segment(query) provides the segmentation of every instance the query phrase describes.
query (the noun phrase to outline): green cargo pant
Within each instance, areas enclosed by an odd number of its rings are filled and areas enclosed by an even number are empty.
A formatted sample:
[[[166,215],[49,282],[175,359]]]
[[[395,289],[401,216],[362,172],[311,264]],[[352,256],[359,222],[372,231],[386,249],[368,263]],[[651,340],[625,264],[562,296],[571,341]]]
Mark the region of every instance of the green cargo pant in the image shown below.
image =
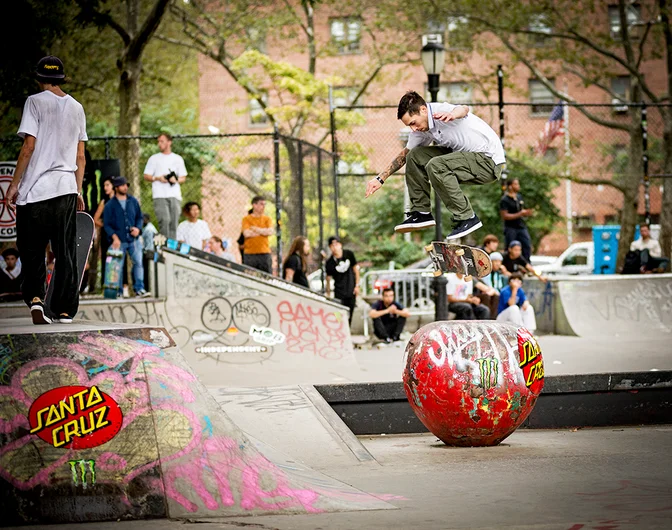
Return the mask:
[[[458,151],[452,152],[449,148],[438,146],[419,146],[410,150],[406,158],[406,179],[412,211],[431,212],[430,183],[443,203],[453,215],[455,221],[467,220],[473,216],[474,212],[469,201],[460,188],[461,183],[480,185],[496,182],[501,176],[503,164],[496,165],[490,157],[482,153]]]

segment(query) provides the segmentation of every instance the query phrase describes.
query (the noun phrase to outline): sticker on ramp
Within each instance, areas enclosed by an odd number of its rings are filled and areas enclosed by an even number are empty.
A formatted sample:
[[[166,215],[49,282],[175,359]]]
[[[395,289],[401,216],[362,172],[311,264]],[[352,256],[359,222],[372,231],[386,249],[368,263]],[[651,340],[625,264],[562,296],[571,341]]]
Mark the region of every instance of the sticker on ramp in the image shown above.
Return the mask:
[[[281,332],[265,327],[258,327],[253,325],[250,329],[249,334],[254,341],[262,344],[271,345],[279,344],[285,342],[286,336]]]

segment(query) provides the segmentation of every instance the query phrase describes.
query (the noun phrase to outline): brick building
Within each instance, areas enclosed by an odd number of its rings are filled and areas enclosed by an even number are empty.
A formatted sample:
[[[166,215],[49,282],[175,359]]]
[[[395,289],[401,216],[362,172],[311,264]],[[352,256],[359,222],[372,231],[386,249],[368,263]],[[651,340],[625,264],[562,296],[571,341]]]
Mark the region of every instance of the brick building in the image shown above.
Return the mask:
[[[270,132],[270,127],[259,107],[220,65],[204,57],[199,57],[200,123],[202,132],[216,129],[228,133]],[[533,79],[526,67],[520,65],[505,73],[507,84],[503,100],[508,104],[505,109],[506,147],[531,152],[557,101],[541,83]],[[403,147],[407,132],[396,118],[396,108],[374,109],[355,110],[361,114],[365,123],[349,131],[338,131],[338,141],[341,146],[353,141],[363,147],[364,157],[344,158],[338,170],[345,175],[360,175],[362,193],[367,174],[380,172]],[[587,179],[610,178],[628,144],[628,133],[596,125],[576,109],[570,108],[568,128],[571,140],[572,174]],[[371,66],[367,50],[371,43],[359,19],[318,7],[315,13],[315,32],[318,43],[332,42],[339,51],[335,55],[318,58],[317,77],[324,78],[335,74],[346,80],[348,70],[366,71]],[[573,183],[571,187],[571,205],[574,241],[590,239],[592,225],[617,223],[622,200],[621,194],[609,186],[589,186]],[[487,94],[457,74],[461,69],[448,61],[441,76],[440,102],[475,103],[471,110],[500,131],[495,89]],[[426,76],[421,64],[409,65],[387,65],[383,80],[372,82],[358,105],[395,105],[405,90],[426,91]],[[603,108],[595,107],[591,111],[611,120],[627,122],[628,116],[625,106],[610,106],[613,102],[605,92],[595,87],[585,88],[579,79],[571,75],[564,75],[554,80],[556,86],[580,102],[605,104]],[[225,192],[230,199],[213,231],[235,239],[239,233],[240,221],[248,206],[249,193],[240,191],[241,185],[230,182]],[[272,173],[272,144],[265,141],[254,154],[238,166],[241,174],[261,182]],[[426,35],[417,35],[417,51],[428,40],[442,41],[449,51],[460,47],[459,34],[453,30],[460,21],[453,20],[443,24],[429,24]],[[307,65],[307,57],[280,42],[262,42],[259,50],[298,66]],[[662,59],[647,62],[641,67],[645,77],[657,94],[666,91],[665,68]],[[568,244],[568,235],[564,224],[541,242],[538,253],[558,255]],[[473,53],[467,60],[472,71],[481,75],[491,72],[494,86],[497,65]],[[614,72],[610,87],[627,101],[629,96],[629,78],[622,72]],[[344,85],[334,87],[334,104],[347,106],[359,87]],[[565,156],[565,140],[560,137],[555,139],[545,156],[550,163]],[[662,138],[661,118],[655,109],[649,109],[650,138]],[[651,211],[655,222],[660,211],[661,195],[659,186],[651,186]],[[564,216],[567,210],[567,186],[563,183],[555,191],[556,203]],[[604,24],[617,34],[618,17],[614,18],[613,8],[605,5],[602,14]],[[310,140],[320,139],[325,131],[314,131]],[[639,203],[640,213],[644,214],[644,202],[641,196]],[[208,201],[214,201],[204,196],[204,211],[208,211]],[[322,146],[331,148],[329,139]],[[221,205],[210,204],[221,212]],[[487,107],[476,103],[491,103]]]

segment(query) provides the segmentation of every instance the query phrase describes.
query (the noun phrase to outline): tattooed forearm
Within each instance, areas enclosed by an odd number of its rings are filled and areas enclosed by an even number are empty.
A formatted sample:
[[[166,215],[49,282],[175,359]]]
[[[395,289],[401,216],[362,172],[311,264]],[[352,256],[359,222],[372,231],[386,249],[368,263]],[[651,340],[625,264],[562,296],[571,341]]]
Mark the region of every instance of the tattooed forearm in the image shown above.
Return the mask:
[[[391,175],[400,169],[404,166],[406,161],[406,157],[409,151],[408,149],[403,149],[392,162],[379,176],[384,180],[385,180]]]

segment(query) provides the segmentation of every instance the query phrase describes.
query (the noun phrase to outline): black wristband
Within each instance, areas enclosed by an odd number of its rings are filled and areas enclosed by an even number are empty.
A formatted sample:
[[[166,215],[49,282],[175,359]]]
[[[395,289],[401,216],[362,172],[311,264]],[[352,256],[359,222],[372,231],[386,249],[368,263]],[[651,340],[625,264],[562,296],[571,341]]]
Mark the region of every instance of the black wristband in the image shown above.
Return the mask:
[[[382,186],[384,184],[384,180],[379,176],[374,177],[379,181]]]

